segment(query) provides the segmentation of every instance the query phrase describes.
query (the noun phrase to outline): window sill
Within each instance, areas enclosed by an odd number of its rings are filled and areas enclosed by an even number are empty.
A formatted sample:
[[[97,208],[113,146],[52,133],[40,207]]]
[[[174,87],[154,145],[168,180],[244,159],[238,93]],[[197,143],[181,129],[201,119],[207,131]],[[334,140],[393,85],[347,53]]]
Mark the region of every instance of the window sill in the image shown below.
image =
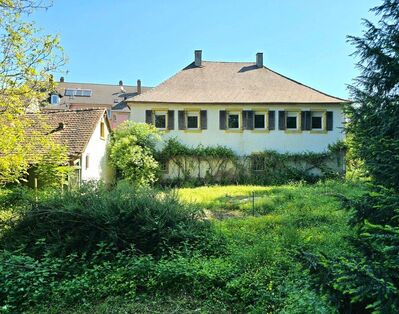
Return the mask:
[[[327,134],[327,131],[325,130],[310,130],[310,133],[313,134]]]
[[[187,133],[202,133],[202,129],[185,129],[184,132]]]
[[[294,129],[286,129],[285,132],[287,134],[297,134],[302,133],[302,130]]]
[[[225,133],[241,133],[244,131],[241,129],[227,129],[226,128]]]
[[[270,130],[266,129],[255,129],[251,131],[254,133],[269,133]]]

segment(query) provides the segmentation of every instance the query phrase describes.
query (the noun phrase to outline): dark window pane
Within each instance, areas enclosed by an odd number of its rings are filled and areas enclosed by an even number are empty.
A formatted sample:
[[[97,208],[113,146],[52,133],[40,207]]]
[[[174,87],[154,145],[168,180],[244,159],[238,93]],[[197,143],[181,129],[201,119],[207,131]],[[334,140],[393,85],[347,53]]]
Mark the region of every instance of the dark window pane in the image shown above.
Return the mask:
[[[155,127],[158,128],[162,129],[166,128],[166,115],[155,115]]]
[[[254,126],[255,128],[264,129],[265,127],[265,115],[263,114],[256,114],[255,117],[255,126]]]
[[[287,129],[297,129],[297,117],[287,117]]]
[[[187,128],[196,129],[198,128],[198,116],[188,116],[187,119]]]
[[[322,127],[322,117],[312,117],[312,129],[321,129]]]
[[[239,128],[239,115],[237,114],[229,114],[228,119],[228,128],[233,129],[235,129]]]
[[[265,169],[265,159],[262,157],[256,157],[252,159],[252,170],[255,171],[264,171]]]

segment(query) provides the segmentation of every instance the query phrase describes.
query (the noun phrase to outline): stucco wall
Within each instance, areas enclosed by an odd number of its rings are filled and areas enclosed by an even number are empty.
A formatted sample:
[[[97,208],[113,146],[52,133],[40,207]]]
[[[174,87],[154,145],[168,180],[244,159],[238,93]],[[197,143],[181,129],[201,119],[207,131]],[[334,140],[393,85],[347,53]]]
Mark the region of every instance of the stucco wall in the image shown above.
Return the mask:
[[[344,138],[343,127],[344,117],[341,105],[283,105],[279,106],[273,105],[266,105],[262,106],[258,105],[236,105],[232,106],[220,105],[201,105],[197,104],[193,105],[181,104],[170,105],[166,104],[140,104],[136,103],[131,106],[130,119],[136,122],[145,122],[145,110],[158,109],[175,110],[174,126],[174,130],[167,131],[164,136],[165,138],[176,137],[184,144],[192,146],[196,146],[200,144],[209,146],[224,145],[231,148],[239,155],[248,155],[254,152],[258,152],[266,150],[274,150],[282,153],[287,152],[294,152],[296,153],[308,151],[315,152],[321,152],[326,151],[329,144],[332,144]],[[234,133],[227,132],[219,129],[219,110],[229,110],[233,111],[234,109],[243,110],[253,110],[257,111],[266,110],[275,110],[275,129],[265,133],[261,133],[250,130],[243,130],[242,132]],[[315,133],[311,131],[302,131],[298,133],[288,133],[283,130],[278,130],[278,110],[324,110],[333,111],[333,130],[323,133]],[[207,110],[207,129],[200,132],[193,133],[183,130],[178,130],[178,110],[185,110],[190,108],[190,107],[203,110]]]
[[[112,129],[114,129],[120,124],[125,121],[129,119],[129,112],[124,112],[112,111],[111,124]]]
[[[105,122],[105,135],[103,140],[100,136],[100,119],[82,156],[81,169],[81,177],[82,181],[106,179],[107,172],[105,160],[106,156],[106,147],[108,139],[109,130]],[[89,157],[89,164],[87,168],[86,159],[87,154]]]

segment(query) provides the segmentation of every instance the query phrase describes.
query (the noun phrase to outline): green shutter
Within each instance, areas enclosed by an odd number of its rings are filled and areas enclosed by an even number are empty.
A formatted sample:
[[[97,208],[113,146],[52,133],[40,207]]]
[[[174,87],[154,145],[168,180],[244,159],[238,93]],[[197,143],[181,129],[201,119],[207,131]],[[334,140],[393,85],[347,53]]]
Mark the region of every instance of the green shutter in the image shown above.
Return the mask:
[[[146,110],[145,113],[145,122],[148,124],[153,124],[153,111],[151,110]]]
[[[327,117],[327,131],[332,131],[333,129],[333,112],[331,111],[327,111],[326,115]]]
[[[168,110],[168,130],[174,130],[174,110]]]
[[[269,111],[268,114],[268,129],[271,130],[275,130],[275,111]]]
[[[201,129],[206,130],[207,128],[207,110],[201,110],[200,113],[200,123]]]
[[[220,112],[219,110],[219,126],[220,130],[226,130],[226,115],[227,115],[225,110],[221,110]]]
[[[279,130],[285,130],[286,128],[286,111],[279,111]]]
[[[178,129],[181,130],[185,130],[186,128],[186,112],[182,110],[179,110],[178,113]]]

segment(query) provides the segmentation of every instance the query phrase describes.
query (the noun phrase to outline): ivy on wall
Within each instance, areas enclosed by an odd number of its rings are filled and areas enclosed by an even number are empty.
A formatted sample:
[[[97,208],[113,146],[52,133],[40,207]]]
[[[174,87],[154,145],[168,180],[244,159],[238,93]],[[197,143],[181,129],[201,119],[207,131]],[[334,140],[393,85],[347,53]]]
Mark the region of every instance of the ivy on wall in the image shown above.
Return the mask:
[[[315,182],[323,178],[340,177],[343,173],[343,158],[346,146],[340,142],[330,146],[327,152],[319,153],[308,152],[302,153],[279,153],[275,151],[264,151],[245,156],[239,156],[231,149],[224,146],[202,146],[190,147],[183,144],[175,138],[170,138],[162,150],[157,152],[156,159],[162,163],[167,163],[177,169],[177,178],[167,180],[161,178],[160,182],[178,185],[191,184],[211,184],[215,183],[228,184],[281,184],[293,181]]]

